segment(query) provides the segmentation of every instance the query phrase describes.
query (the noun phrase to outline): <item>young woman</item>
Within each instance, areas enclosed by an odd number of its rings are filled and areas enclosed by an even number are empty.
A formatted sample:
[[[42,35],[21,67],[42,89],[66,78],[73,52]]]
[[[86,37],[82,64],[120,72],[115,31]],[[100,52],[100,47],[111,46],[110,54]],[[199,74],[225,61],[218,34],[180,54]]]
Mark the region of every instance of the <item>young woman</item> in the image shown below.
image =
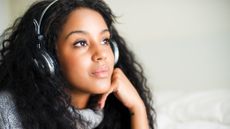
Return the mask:
[[[124,40],[118,33],[114,26],[115,17],[112,13],[110,9],[103,0],[56,0],[52,1],[41,1],[32,5],[24,15],[24,16],[16,20],[15,24],[4,32],[1,38],[2,42],[0,69],[0,129],[94,129],[154,129],[155,117],[150,90],[146,85],[146,78],[144,77],[142,68],[136,61],[131,51],[128,49]]]

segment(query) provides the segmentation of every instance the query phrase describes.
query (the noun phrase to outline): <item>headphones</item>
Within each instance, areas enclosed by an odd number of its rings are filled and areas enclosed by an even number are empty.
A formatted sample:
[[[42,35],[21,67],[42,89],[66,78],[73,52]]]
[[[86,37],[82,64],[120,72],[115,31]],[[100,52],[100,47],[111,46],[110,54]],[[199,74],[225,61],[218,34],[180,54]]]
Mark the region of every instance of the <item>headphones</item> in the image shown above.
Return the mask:
[[[44,46],[45,45],[45,41],[44,37],[41,33],[41,27],[43,18],[48,9],[59,0],[55,0],[49,4],[43,11],[39,20],[39,22],[35,19],[33,19],[33,23],[35,28],[35,33],[36,31],[38,41],[36,44],[36,48],[34,52],[35,52],[34,56],[33,57],[33,61],[36,70],[43,74],[47,74],[54,75],[56,70],[57,64],[57,63],[54,58],[54,57],[51,56]],[[114,65],[116,65],[118,61],[119,57],[119,50],[117,44],[114,40],[111,40],[110,43],[111,46],[114,54]]]

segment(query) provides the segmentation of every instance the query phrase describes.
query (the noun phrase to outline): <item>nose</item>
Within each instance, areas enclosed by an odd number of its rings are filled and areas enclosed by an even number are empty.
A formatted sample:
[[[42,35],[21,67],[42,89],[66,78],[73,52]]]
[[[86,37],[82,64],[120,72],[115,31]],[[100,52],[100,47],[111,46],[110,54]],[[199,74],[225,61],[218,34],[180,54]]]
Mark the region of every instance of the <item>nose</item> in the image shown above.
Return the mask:
[[[94,46],[93,50],[94,48],[93,56],[92,57],[93,61],[98,62],[106,60],[107,58],[106,50],[103,45],[99,44],[98,45],[94,45]]]

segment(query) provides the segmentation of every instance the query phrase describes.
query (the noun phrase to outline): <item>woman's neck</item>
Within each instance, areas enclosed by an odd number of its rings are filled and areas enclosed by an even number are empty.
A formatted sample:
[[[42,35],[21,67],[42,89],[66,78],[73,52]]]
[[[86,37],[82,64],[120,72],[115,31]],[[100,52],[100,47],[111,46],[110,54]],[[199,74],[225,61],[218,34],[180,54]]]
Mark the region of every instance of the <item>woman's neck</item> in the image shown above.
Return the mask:
[[[71,102],[72,106],[73,106],[78,109],[83,109],[87,107],[88,102],[90,98],[90,94],[86,93],[84,93],[77,91],[71,91],[69,92],[71,97]]]

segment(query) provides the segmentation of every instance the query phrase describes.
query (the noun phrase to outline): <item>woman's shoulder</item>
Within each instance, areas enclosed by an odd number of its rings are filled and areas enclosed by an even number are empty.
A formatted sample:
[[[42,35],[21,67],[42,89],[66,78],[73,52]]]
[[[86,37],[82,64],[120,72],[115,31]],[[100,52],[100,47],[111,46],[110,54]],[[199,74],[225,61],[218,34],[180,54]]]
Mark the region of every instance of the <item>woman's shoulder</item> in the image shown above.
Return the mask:
[[[0,91],[0,128],[3,129],[7,129],[12,128],[21,129],[21,123],[19,121],[18,112],[17,114],[16,108],[15,101],[14,103],[13,97],[11,93],[7,91]]]

